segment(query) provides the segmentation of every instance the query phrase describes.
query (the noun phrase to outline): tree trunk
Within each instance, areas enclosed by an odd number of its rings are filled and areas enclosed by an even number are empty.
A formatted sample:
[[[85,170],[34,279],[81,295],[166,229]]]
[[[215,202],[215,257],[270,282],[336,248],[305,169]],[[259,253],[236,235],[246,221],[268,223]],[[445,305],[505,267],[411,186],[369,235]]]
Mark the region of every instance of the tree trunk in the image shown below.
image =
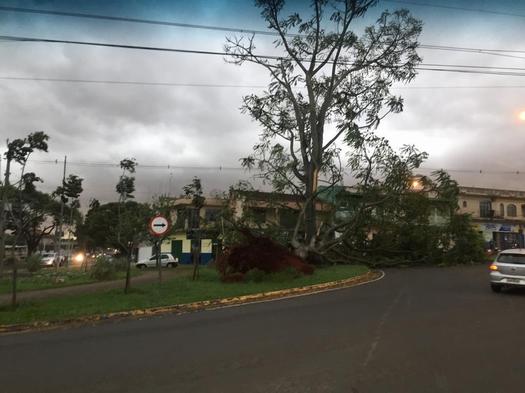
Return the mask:
[[[307,180],[306,184],[305,197],[306,198],[305,203],[306,204],[304,217],[305,225],[305,242],[307,246],[310,246],[315,239],[316,235],[317,228],[316,221],[316,205],[314,196],[317,190],[318,178],[317,180],[318,171],[315,167],[314,163],[310,163],[308,167]]]
[[[130,280],[131,262],[131,251],[130,253],[129,251],[127,260],[126,277],[124,293],[127,294],[130,288]]]
[[[15,309],[17,305],[17,270],[18,268],[17,263],[17,259],[15,256],[15,252],[16,244],[18,243],[14,238],[13,243],[11,249],[11,255],[13,264],[12,277],[12,290],[11,305],[13,309]]]
[[[194,267],[192,279],[194,281],[198,278],[199,274],[200,254],[200,234],[198,234],[197,239],[193,240],[195,241],[195,247],[192,243],[192,254]]]
[[[5,262],[5,211],[7,203],[7,189],[9,185],[10,167],[10,160],[8,159],[6,164],[6,168],[4,186],[2,192],[2,196],[0,206],[0,279],[3,275],[3,273]],[[7,140],[7,145],[9,145],[9,140]]]
[[[26,241],[27,249],[27,256],[29,256],[33,255],[36,251],[40,242],[40,239],[32,241],[30,240]]]
[[[18,268],[16,259],[13,259],[12,281],[12,290],[11,305],[13,309],[15,309],[17,305],[17,268]]]

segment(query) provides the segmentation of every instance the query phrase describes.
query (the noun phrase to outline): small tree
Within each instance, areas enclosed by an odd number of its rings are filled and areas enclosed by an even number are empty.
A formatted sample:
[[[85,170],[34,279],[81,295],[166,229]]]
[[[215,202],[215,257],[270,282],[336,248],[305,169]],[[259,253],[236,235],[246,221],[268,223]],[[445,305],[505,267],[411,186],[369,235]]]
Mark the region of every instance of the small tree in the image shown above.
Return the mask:
[[[57,189],[53,192],[52,196],[59,199],[61,204],[60,209],[60,213],[56,215],[55,224],[56,222],[55,233],[55,241],[58,245],[57,249],[60,257],[61,248],[60,245],[60,241],[63,231],[62,225],[64,221],[63,216],[63,208],[64,206],[68,208],[70,212],[69,217],[69,222],[70,228],[73,224],[73,215],[76,210],[77,213],[80,206],[78,199],[83,190],[82,185],[83,179],[76,175],[71,174],[63,181],[62,185],[57,187]],[[59,261],[56,261],[56,267],[58,270]]]
[[[127,263],[124,293],[128,293],[130,285],[130,277],[132,252],[136,242],[135,238],[131,240],[127,238],[127,242],[124,242],[122,238],[123,220],[126,212],[123,212],[127,201],[134,198],[133,194],[135,190],[135,177],[130,175],[136,172],[136,167],[138,164],[134,158],[127,158],[120,161],[120,168],[122,169],[122,173],[116,186],[116,190],[119,195],[118,208],[118,225],[117,236],[118,242],[126,251]]]
[[[47,142],[49,138],[44,132],[40,131],[29,134],[25,139],[17,139],[7,143],[6,162],[6,172],[2,198],[2,205],[0,211],[0,233],[1,237],[0,250],[2,262],[5,256],[5,208],[8,202],[11,202],[11,206],[18,205],[18,209],[10,208],[9,215],[16,229],[14,241],[12,247],[13,266],[12,287],[12,298],[11,303],[12,307],[16,307],[17,302],[16,298],[17,292],[17,262],[14,256],[15,247],[19,243],[23,229],[23,221],[22,212],[24,208],[22,191],[30,191],[35,189],[34,182],[42,180],[33,173],[25,173],[25,168],[31,154],[35,151],[43,151],[47,152],[48,146]],[[21,166],[20,177],[18,181],[13,184],[15,191],[13,198],[8,200],[8,194],[10,185],[10,168],[12,162],[16,162]]]
[[[188,229],[194,233],[194,237],[191,248],[194,267],[192,280],[196,280],[198,277],[198,272],[200,261],[201,235],[200,222],[200,212],[205,202],[205,197],[204,197],[200,178],[194,176],[192,182],[183,187],[184,195],[192,199],[192,210],[188,217],[189,217]]]
[[[60,211],[60,203],[55,200],[49,195],[35,189],[31,182],[31,187],[27,186],[23,187],[20,194],[20,203],[15,203],[11,204],[14,216],[18,217],[20,227],[12,220],[8,220],[8,228],[11,229],[25,241],[27,248],[28,257],[35,253],[43,237],[52,233],[56,225],[56,218]]]

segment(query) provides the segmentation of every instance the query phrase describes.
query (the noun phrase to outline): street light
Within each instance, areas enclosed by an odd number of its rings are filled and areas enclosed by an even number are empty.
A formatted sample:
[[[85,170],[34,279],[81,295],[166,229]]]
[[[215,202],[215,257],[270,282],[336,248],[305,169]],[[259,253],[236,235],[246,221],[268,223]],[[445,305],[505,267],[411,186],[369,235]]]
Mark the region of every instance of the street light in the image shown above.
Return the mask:
[[[518,115],[518,116],[521,121],[525,121],[525,110],[523,111],[521,111]]]

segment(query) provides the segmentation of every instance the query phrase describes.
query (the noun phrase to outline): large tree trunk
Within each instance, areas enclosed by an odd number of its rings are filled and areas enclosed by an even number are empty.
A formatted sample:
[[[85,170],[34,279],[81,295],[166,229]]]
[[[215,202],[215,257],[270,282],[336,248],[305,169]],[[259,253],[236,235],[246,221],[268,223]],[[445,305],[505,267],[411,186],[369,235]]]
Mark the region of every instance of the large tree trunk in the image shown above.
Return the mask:
[[[306,186],[305,195],[305,204],[306,204],[304,217],[305,225],[305,242],[307,246],[310,246],[315,240],[317,230],[316,221],[316,211],[315,194],[317,190],[318,178],[317,180],[318,172],[317,168],[315,168],[313,163],[311,163],[308,169]]]
[[[41,239],[39,238],[35,238],[31,239],[26,239],[27,251],[27,256],[29,256],[33,255],[36,251],[40,242]]]

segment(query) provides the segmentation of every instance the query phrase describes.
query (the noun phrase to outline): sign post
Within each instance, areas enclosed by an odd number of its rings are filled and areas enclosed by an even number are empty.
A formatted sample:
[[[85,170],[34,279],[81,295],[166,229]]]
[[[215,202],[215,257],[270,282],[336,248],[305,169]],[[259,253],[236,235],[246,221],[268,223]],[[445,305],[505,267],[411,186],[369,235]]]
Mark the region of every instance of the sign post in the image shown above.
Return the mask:
[[[156,260],[158,269],[159,279],[159,284],[163,283],[162,282],[162,277],[161,254],[161,248],[162,240],[163,236],[169,232],[171,226],[169,220],[165,217],[161,215],[156,215],[150,219],[148,229],[150,233],[155,239],[154,245],[156,254]]]

